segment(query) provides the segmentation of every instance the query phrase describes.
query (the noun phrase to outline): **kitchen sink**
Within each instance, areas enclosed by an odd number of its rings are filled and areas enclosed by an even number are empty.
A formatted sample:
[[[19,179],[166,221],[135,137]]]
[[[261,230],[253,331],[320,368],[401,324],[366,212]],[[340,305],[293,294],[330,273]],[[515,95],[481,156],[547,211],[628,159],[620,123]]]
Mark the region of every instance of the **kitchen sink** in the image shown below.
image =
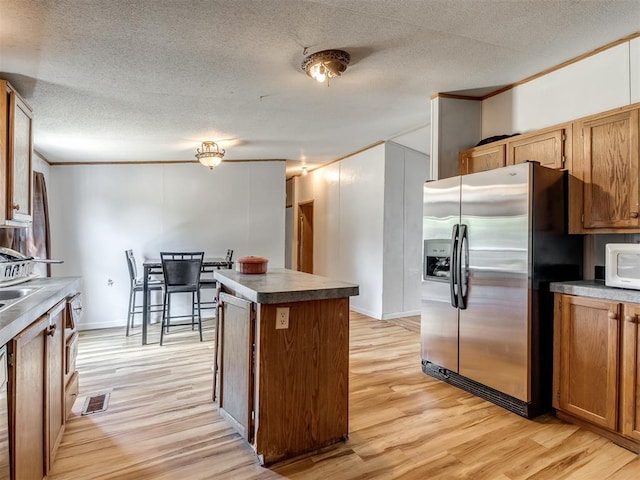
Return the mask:
[[[21,300],[25,298],[38,291],[41,288],[0,288],[0,311],[1,311],[11,306]]]
[[[0,301],[11,300],[17,299],[28,295],[36,291],[36,289],[30,288],[21,288],[17,289],[0,290]]]

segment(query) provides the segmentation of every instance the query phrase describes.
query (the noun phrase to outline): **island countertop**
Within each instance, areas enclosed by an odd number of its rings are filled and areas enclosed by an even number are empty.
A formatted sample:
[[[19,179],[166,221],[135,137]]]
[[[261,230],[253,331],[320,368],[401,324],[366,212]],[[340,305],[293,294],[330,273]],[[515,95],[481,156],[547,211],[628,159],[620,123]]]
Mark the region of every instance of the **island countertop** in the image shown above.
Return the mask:
[[[262,274],[244,274],[234,270],[217,270],[214,275],[215,279],[238,294],[253,302],[264,304],[272,304],[316,300],[321,300],[354,296],[359,294],[359,286],[355,284],[282,268],[273,268]]]

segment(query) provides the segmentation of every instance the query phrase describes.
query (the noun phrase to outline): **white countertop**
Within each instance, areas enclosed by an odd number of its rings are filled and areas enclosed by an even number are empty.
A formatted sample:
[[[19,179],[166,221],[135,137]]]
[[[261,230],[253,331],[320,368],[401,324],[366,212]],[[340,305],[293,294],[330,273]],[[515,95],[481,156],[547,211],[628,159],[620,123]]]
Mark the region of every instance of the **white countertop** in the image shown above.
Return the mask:
[[[550,284],[550,290],[554,292],[573,295],[610,300],[633,303],[640,303],[640,290],[635,290],[605,286],[604,281],[596,280],[582,280],[580,281],[554,282]]]
[[[0,290],[29,289],[35,289],[36,291],[14,303],[4,310],[0,311],[0,346],[5,344],[54,306],[61,300],[67,296],[80,291],[81,277],[50,277],[48,278],[36,278],[18,285],[0,288]]]

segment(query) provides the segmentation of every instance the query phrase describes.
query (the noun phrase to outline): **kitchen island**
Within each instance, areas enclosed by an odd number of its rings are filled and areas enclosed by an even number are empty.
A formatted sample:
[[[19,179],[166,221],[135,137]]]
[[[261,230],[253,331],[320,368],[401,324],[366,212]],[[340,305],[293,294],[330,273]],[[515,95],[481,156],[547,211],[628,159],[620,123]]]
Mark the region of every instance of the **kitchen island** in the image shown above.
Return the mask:
[[[348,432],[349,297],[358,294],[358,285],[285,269],[272,269],[264,274],[244,274],[230,270],[215,271],[215,277],[221,284],[220,302],[221,312],[217,337],[216,359],[219,366],[214,373],[214,396],[218,401],[221,415],[233,425],[254,449],[261,464],[266,465],[319,449],[346,439]]]

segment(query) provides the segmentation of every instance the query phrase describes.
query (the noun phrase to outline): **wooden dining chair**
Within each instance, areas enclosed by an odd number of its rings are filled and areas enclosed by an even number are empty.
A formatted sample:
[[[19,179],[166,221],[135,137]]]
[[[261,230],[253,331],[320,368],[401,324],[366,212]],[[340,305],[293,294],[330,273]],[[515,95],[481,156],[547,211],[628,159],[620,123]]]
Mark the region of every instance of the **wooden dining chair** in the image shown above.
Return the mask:
[[[169,332],[169,326],[191,325],[193,331],[197,319],[200,341],[203,341],[200,305],[200,278],[204,252],[160,252],[165,286],[164,291],[164,305],[161,329],[160,343],[162,347],[164,334]],[[191,293],[191,315],[171,315],[171,295],[177,293]],[[178,319],[190,318],[190,323],[171,323],[171,319]]]
[[[130,249],[125,251],[126,259],[129,273],[130,283],[129,301],[126,328],[126,336],[130,335],[130,328],[134,328],[134,315],[143,313],[143,305],[136,305],[137,293],[144,291],[142,278],[138,278],[136,262],[134,256],[133,251]],[[164,282],[160,279],[150,279],[148,283],[148,287],[150,291],[161,291],[164,287]],[[163,304],[152,304],[148,307],[150,312],[163,312]]]

